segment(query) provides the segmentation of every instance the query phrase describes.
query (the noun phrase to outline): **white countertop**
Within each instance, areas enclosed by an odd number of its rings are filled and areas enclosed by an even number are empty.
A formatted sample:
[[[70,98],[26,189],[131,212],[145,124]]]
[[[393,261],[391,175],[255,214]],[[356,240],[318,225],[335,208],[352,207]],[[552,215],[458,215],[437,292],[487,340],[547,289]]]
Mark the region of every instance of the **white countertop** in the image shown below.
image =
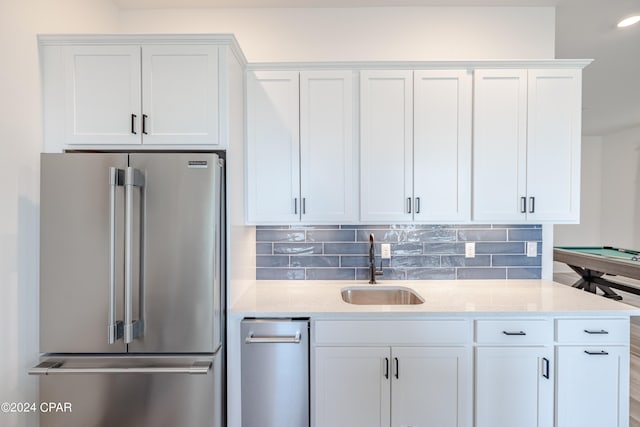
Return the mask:
[[[545,280],[441,280],[419,281],[383,281],[376,285],[370,285],[363,281],[256,281],[244,285],[247,290],[231,305],[230,314],[235,316],[268,317],[306,316],[325,317],[347,317],[382,314],[404,315],[414,317],[426,315],[432,316],[478,315],[532,314],[599,315],[619,316],[640,315],[640,309],[568,286]],[[425,303],[414,305],[357,305],[344,302],[341,297],[341,289],[349,286],[404,286],[412,289],[425,299]]]

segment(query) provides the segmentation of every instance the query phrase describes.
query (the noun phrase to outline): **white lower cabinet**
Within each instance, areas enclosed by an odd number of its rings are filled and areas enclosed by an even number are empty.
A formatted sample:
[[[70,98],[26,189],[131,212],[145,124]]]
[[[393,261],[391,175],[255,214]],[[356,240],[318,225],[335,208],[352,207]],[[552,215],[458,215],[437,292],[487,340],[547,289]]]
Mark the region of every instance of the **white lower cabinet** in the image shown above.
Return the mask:
[[[311,379],[312,427],[629,427],[629,318],[553,318],[529,316],[525,318],[493,319],[418,320],[316,321],[313,326],[314,344]]]
[[[629,420],[627,403],[628,399],[622,401],[620,397],[628,393],[621,389],[629,375],[629,348],[622,346],[588,347],[580,347],[558,346],[557,351],[557,366],[558,370],[557,379],[557,426],[566,427],[617,427],[628,426]],[[585,398],[592,399],[585,402]],[[625,406],[627,410],[620,410]]]
[[[315,390],[315,427],[349,426],[354,427],[385,427],[389,425],[390,403],[390,391],[388,373],[390,351],[388,347],[321,347],[316,349]]]
[[[629,322],[625,319],[572,319],[557,321],[558,345],[556,349],[556,365],[557,396],[556,426],[561,427],[625,427],[629,425]]]
[[[553,398],[554,386],[551,363],[554,350],[550,347],[477,347],[476,352],[476,386],[475,390],[476,410],[476,427],[553,427]]]
[[[347,426],[352,427],[391,426],[395,427],[424,426],[455,427],[467,426],[466,415],[471,410],[467,390],[470,386],[468,378],[467,365],[469,349],[462,348],[395,347],[318,347],[316,351],[316,384],[315,427]]]
[[[315,345],[312,381],[312,427],[353,427],[472,427],[472,402],[471,347],[464,343],[470,343],[471,330],[470,322],[463,320],[444,320],[440,321],[319,321],[315,323]]]
[[[475,427],[553,427],[554,395],[553,354],[553,323],[551,319],[515,319],[476,320],[475,383]]]
[[[471,406],[466,392],[470,385],[467,363],[470,350],[466,348],[392,347],[391,390],[392,397],[391,410],[391,427],[419,427],[423,426],[458,427],[467,426],[466,415]]]

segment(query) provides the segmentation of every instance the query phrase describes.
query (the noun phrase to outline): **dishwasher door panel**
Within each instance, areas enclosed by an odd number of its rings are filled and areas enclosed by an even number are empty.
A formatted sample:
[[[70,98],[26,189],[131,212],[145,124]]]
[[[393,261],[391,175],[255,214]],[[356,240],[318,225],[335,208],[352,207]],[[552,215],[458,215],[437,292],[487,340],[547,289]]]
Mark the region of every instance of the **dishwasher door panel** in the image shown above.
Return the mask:
[[[308,321],[285,319],[268,320],[243,320],[242,325],[242,427],[304,427],[309,425],[309,346]]]

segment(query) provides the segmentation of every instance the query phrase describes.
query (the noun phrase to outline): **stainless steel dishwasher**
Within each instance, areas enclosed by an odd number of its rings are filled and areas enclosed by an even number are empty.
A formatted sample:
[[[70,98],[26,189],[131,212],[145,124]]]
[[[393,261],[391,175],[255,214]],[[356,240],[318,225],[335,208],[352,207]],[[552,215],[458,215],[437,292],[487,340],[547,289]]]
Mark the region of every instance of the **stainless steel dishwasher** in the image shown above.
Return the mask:
[[[243,343],[241,355],[242,423],[242,427],[308,427],[310,422],[309,409],[309,319],[243,319],[241,327]]]

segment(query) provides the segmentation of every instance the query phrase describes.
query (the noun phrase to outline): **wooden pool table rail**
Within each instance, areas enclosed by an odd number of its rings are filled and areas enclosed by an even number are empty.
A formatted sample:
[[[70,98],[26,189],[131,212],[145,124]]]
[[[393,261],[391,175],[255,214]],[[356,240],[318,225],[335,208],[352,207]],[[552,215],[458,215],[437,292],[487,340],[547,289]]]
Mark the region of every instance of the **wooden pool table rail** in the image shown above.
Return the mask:
[[[640,280],[640,263],[621,259],[585,253],[558,248],[554,248],[554,261],[562,262],[566,264],[582,277],[572,287],[580,288],[596,294],[597,287],[605,294],[603,296],[621,301],[622,297],[613,291],[612,288],[635,294],[640,295],[640,288],[635,287],[606,279],[602,277],[604,274],[621,276]]]

